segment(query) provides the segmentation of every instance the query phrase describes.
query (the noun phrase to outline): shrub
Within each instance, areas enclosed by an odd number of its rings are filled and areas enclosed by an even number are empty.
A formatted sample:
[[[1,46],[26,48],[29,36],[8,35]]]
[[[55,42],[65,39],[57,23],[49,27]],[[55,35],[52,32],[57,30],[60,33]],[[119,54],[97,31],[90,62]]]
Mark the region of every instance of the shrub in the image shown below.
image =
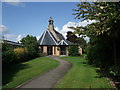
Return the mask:
[[[113,65],[115,66],[111,66],[109,69],[109,73],[114,76],[120,76],[120,66],[119,66]]]
[[[38,56],[38,54],[35,48],[31,45],[26,47],[28,51],[29,59],[30,59],[34,58]]]
[[[69,52],[69,56],[78,56],[78,46],[77,45],[74,45],[70,46],[68,50]]]
[[[15,61],[15,57],[14,52],[13,50],[10,50],[2,52],[2,60],[3,62],[1,63],[5,64],[9,64],[13,62],[14,59]]]
[[[32,35],[28,35],[22,39],[21,42],[24,46],[25,47],[26,47],[28,51],[29,59],[31,59],[39,56],[39,52],[38,43],[36,37],[30,36]]]
[[[27,59],[27,54],[28,52],[26,48],[16,48],[15,47],[14,52],[16,59],[14,62],[21,62]]]

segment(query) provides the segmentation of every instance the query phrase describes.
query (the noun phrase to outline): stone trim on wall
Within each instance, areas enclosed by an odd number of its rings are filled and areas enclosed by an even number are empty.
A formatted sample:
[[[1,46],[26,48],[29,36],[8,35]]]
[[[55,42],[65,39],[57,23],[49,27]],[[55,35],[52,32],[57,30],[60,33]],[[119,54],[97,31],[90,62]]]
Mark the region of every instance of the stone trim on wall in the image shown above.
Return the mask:
[[[52,46],[52,55],[55,56],[60,56],[60,51],[61,51],[59,46]],[[47,49],[48,46],[39,46],[40,49],[42,50],[43,50],[42,53],[44,56],[48,55],[47,52],[48,54]],[[78,52],[81,56],[82,54],[82,48],[79,46],[78,45],[79,50],[78,48]],[[68,53],[69,46],[66,46],[66,54],[68,57],[69,51]],[[44,49],[42,49],[42,48],[43,48]]]
[[[78,45],[79,50],[78,48],[78,52],[81,56],[82,54],[82,48],[79,46]]]
[[[47,46],[43,46],[43,55],[45,55],[46,57],[47,53]]]

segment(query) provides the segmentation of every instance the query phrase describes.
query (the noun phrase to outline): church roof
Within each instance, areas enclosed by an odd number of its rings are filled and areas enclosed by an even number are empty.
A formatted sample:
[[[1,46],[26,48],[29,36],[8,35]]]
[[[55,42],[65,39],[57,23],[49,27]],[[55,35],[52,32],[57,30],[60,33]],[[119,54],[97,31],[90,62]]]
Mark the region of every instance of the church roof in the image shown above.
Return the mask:
[[[64,38],[62,34],[55,30],[54,27],[52,17],[50,17],[49,22],[48,29],[43,32],[45,33],[43,33],[38,41],[39,45],[73,45],[73,43],[68,41]]]
[[[68,41],[64,38],[62,34],[61,34],[55,30],[54,30],[56,34],[60,40],[61,41],[57,41],[57,40],[54,36],[49,30],[45,30],[44,33],[43,33],[38,41],[39,45],[73,45],[73,43]]]
[[[65,39],[62,34],[61,34],[55,30],[54,30],[57,35],[61,41],[62,39],[65,40]]]
[[[44,31],[44,32],[40,38],[38,42],[40,45],[57,45],[57,43],[53,36],[52,35],[49,30],[48,30]]]

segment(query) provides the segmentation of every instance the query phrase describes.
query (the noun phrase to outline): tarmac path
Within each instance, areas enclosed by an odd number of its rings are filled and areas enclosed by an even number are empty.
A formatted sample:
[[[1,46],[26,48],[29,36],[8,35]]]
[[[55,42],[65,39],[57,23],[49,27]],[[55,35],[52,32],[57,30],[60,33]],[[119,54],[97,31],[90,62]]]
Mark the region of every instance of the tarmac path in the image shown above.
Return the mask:
[[[71,68],[71,64],[68,62],[64,60],[60,59],[57,57],[51,56],[47,56],[47,57],[55,60],[59,62],[60,64],[55,68],[47,72],[42,74],[43,75],[40,75],[28,82],[20,86],[19,88],[54,88],[56,84],[60,79],[60,78],[64,76],[67,71]]]

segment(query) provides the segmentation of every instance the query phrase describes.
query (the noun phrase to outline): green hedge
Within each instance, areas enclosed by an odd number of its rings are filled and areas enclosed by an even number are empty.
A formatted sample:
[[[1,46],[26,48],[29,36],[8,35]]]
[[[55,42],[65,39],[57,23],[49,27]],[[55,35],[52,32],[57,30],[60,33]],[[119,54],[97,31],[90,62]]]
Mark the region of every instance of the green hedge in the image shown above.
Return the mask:
[[[70,46],[68,50],[69,52],[69,56],[78,56],[78,46],[77,45],[74,45]]]
[[[15,61],[15,55],[13,50],[10,50],[2,52],[2,63],[4,64],[8,64],[13,62],[14,59]]]

